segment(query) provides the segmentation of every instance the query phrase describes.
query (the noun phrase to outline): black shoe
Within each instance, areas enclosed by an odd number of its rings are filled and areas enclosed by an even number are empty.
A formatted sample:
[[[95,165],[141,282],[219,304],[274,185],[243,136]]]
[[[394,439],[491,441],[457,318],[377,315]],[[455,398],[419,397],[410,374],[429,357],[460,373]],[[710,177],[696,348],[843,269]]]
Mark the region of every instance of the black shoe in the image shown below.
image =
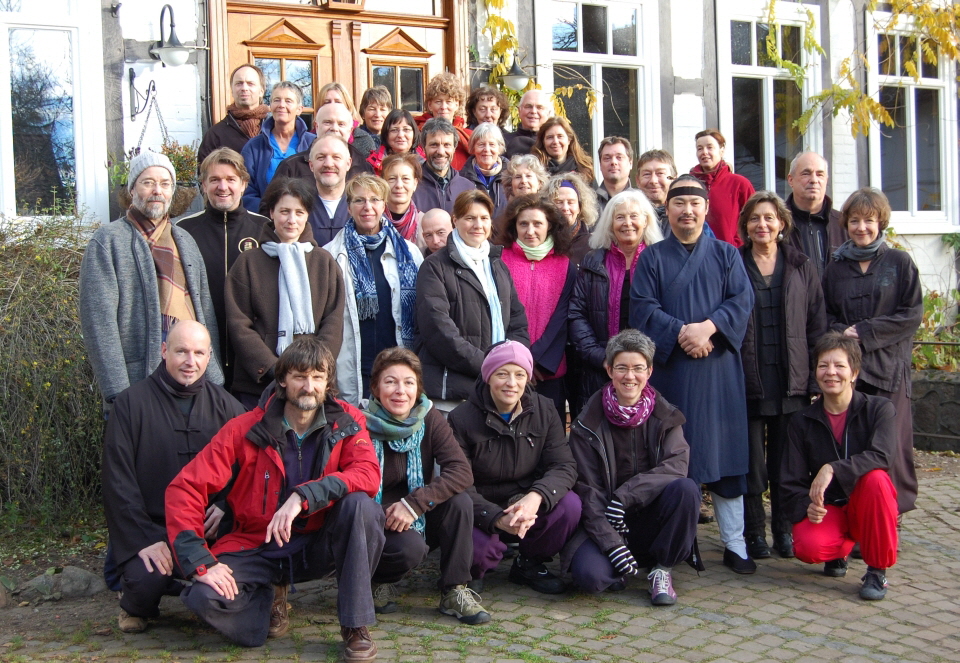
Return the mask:
[[[774,547],[781,558],[795,558],[792,535],[786,533],[774,534]]]
[[[825,576],[838,578],[846,576],[848,565],[846,558],[840,558],[830,561],[829,561],[824,564],[823,573]]]
[[[723,564],[732,569],[735,573],[742,574],[752,574],[756,572],[757,566],[755,562],[749,558],[743,558],[729,549],[725,549],[723,556]]]
[[[888,585],[886,580],[884,571],[878,569],[868,568],[867,572],[862,578],[862,585],[859,591],[859,596],[865,600],[882,600],[886,594]]]
[[[766,541],[765,536],[760,535],[759,535],[745,537],[746,541],[747,551],[750,558],[755,559],[767,559],[771,557],[771,553]]]
[[[528,586],[541,593],[550,594],[559,594],[564,592],[566,588],[564,581],[547,570],[544,564],[535,561],[527,558],[521,554],[516,557],[509,573],[509,580],[514,583]]]
[[[482,594],[484,590],[485,585],[484,578],[480,578],[472,579],[467,583],[467,587],[478,594]]]
[[[851,552],[850,557],[854,559],[862,560],[862,555],[860,545],[859,543],[856,543],[853,548]]]
[[[613,583],[609,585],[606,591],[611,592],[620,592],[626,590],[626,582],[623,580],[618,580]]]

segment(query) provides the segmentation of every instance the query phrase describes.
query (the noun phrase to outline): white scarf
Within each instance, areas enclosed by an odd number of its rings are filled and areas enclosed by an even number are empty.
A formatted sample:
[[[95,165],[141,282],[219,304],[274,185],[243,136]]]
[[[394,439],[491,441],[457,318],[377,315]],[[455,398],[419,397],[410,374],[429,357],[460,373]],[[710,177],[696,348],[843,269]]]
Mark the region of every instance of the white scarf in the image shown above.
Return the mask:
[[[479,248],[469,247],[463,240],[455,228],[452,237],[455,245],[464,261],[477,277],[481,285],[488,302],[491,318],[491,345],[505,340],[505,333],[503,322],[502,308],[495,280],[493,276],[491,262],[489,258],[490,244],[488,240],[484,240]]]
[[[276,350],[278,357],[291,342],[295,334],[314,334],[316,330],[313,314],[311,292],[305,257],[315,247],[309,242],[287,243],[265,242],[260,246],[269,257],[278,257],[280,261],[278,335]]]

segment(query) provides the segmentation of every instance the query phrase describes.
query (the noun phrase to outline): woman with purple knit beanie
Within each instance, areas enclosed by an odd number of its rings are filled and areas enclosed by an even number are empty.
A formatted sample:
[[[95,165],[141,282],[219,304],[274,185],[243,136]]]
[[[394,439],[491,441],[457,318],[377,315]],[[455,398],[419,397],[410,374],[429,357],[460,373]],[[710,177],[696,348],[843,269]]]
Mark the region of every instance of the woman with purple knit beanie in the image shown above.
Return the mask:
[[[507,547],[505,542],[519,542],[519,554],[515,559],[508,578],[511,582],[529,586],[540,593],[557,594],[566,590],[564,582],[545,568],[544,564],[560,551],[577,529],[581,514],[581,500],[572,490],[577,477],[576,465],[566,440],[564,426],[551,400],[535,392],[529,385],[534,373],[534,360],[529,350],[520,343],[508,340],[493,346],[486,355],[473,394],[449,414],[448,421],[472,466],[474,485],[468,490],[474,504],[472,588],[481,592],[483,576],[499,564]]]

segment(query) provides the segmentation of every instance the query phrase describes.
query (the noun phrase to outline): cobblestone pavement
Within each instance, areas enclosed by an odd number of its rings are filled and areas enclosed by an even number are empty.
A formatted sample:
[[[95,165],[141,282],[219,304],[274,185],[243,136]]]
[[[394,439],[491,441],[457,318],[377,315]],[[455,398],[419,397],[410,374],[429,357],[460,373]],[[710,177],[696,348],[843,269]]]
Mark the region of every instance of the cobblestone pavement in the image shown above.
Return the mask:
[[[546,597],[507,582],[507,562],[488,578],[483,602],[494,618],[490,624],[471,628],[437,612],[436,558],[432,555],[426,566],[401,583],[401,612],[384,616],[371,632],[380,649],[379,661],[464,661],[471,663],[578,660],[655,662],[666,661],[798,662],[831,661],[960,661],[960,477],[924,478],[917,510],[904,517],[899,564],[887,574],[890,586],[886,600],[871,603],[860,600],[857,593],[865,565],[852,559],[846,578],[832,579],[796,560],[763,559],[755,576],[737,576],[721,565],[721,550],[715,525],[701,526],[701,548],[708,568],[700,577],[687,566],[675,570],[675,584],[680,600],[671,608],[652,608],[649,603],[645,579],[633,581],[626,591],[593,597],[573,592],[559,597]],[[343,660],[335,612],[336,589],[331,581],[303,584],[293,596],[292,629],[288,635],[255,649],[236,648],[192,618],[176,598],[164,599],[163,614],[143,635],[124,635],[115,628],[115,617],[104,617],[103,624],[65,625],[57,633],[14,637],[0,647],[0,660],[9,662],[40,660],[95,660],[103,662],[324,661]]]

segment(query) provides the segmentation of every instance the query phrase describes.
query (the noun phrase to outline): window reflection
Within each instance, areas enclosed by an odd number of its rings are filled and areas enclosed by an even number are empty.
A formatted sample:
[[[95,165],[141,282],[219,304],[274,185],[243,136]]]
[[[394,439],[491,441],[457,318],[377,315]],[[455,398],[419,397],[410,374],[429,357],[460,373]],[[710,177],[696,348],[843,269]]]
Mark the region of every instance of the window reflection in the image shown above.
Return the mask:
[[[577,4],[562,2],[555,2],[553,5],[556,18],[552,30],[552,49],[558,51],[576,52],[579,47],[577,33]]]
[[[881,126],[880,134],[881,188],[887,196],[893,211],[904,211],[908,209],[907,166],[909,156],[908,151],[906,126],[905,88],[885,86],[880,89],[880,102],[891,116],[894,122],[894,127]]]
[[[762,79],[734,77],[733,82],[734,153],[733,158],[735,172],[749,179],[756,190],[765,189],[764,149],[763,84]]]
[[[593,154],[593,139],[592,120],[587,111],[586,92],[581,89],[576,89],[571,98],[561,97],[566,109],[567,117],[583,148],[589,154]],[[588,65],[573,65],[565,64],[561,66],[555,65],[554,72],[555,88],[570,86],[592,84],[592,67]]]
[[[584,50],[585,53],[608,54],[607,17],[607,10],[606,6],[582,5]]]

